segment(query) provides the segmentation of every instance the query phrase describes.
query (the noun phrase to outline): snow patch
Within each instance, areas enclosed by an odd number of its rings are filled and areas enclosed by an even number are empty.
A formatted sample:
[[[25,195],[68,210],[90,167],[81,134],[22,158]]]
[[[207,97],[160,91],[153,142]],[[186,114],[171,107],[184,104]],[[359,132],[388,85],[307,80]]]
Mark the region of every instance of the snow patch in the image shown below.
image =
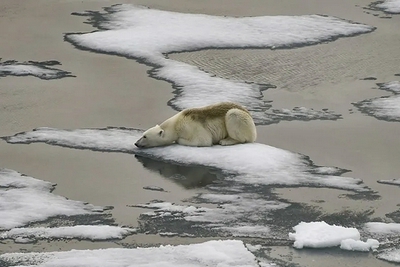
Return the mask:
[[[386,0],[381,3],[375,5],[376,7],[381,9],[387,13],[400,14],[400,0]]]
[[[19,63],[13,60],[8,60],[10,61],[0,62],[0,77],[11,76],[29,76],[27,75],[38,77],[38,78],[47,80],[56,79],[67,77],[76,77],[69,72],[54,68],[48,67],[54,65],[61,65],[59,62],[55,61],[36,62],[34,61]]]
[[[389,121],[400,121],[400,81],[394,81],[386,83],[379,84],[379,89],[389,91],[395,94],[391,96],[386,96],[370,99],[365,100],[355,103],[353,103],[360,111],[365,113],[378,119]]]
[[[364,224],[364,229],[369,232],[372,233],[380,235],[387,235],[392,234],[396,235],[400,234],[400,223],[391,223],[373,222],[369,222]]]
[[[120,248],[114,248],[94,250],[74,250],[62,252],[30,253],[8,253],[0,255],[0,262],[3,261],[8,265],[33,266],[71,267],[81,266],[90,267],[124,267],[128,266],[143,267],[153,266],[174,267],[202,267],[206,266],[233,267],[255,267],[259,266],[255,257],[244,245],[242,241],[229,240],[223,241],[210,241],[198,244],[173,246],[169,245],[157,247],[128,249]]]
[[[360,239],[360,235],[359,231],[355,228],[348,228],[334,225],[330,225],[322,221],[323,222],[302,222],[294,227],[295,233],[289,233],[289,239],[295,241],[293,247],[300,249],[304,247],[319,248],[332,247],[341,245],[342,241],[347,239],[358,240]],[[349,241],[345,241],[345,245],[350,245]]]
[[[103,211],[102,207],[96,206],[78,201],[70,200],[64,197],[56,195],[50,192],[54,189],[54,184],[23,175],[15,171],[7,169],[0,169],[0,219],[0,229],[9,229],[22,226],[32,222],[43,221],[51,217],[64,215],[69,216],[75,215],[90,214]]]
[[[396,263],[400,263],[400,249],[388,249],[381,252],[377,255],[377,258],[390,262]]]
[[[344,239],[346,240],[342,240],[340,244],[340,248],[344,250],[354,251],[358,251],[367,252],[371,250],[376,250],[379,246],[379,241],[378,241],[374,239],[367,239],[367,241],[365,242],[360,240],[348,239]]]
[[[378,180],[378,183],[393,185],[396,185],[400,186],[400,179],[393,179],[391,180]]]
[[[176,109],[180,110],[190,107],[199,107],[223,101],[230,101],[240,103],[249,109],[254,117],[256,123],[264,124],[271,123],[270,115],[263,112],[271,106],[262,100],[262,91],[272,86],[224,79],[212,75],[201,70],[195,66],[169,59],[165,55],[172,52],[192,51],[209,48],[283,48],[315,44],[336,39],[336,38],[371,32],[374,28],[367,25],[353,23],[333,17],[316,15],[290,16],[231,17],[225,16],[215,16],[199,14],[188,14],[151,9],[135,5],[115,5],[105,9],[106,13],[92,12],[87,12],[81,15],[89,16],[89,22],[101,30],[87,33],[73,33],[65,35],[65,39],[79,48],[87,49],[98,52],[120,55],[141,60],[155,67],[150,75],[155,78],[165,80],[174,84],[176,96],[168,102]],[[314,114],[304,110],[300,113],[302,118],[315,119],[321,114]]]
[[[141,135],[143,131],[134,129],[120,128],[61,130],[52,128],[39,128],[29,132],[22,133],[3,138],[10,143],[24,143],[43,142],[49,144],[81,149],[88,149],[100,151],[132,153],[137,155],[169,162],[174,162],[178,164],[204,166],[221,170],[228,179],[247,184],[269,185],[273,184],[284,185],[299,185],[328,187],[365,192],[369,191],[360,179],[331,175],[327,175],[332,169],[321,169],[311,164],[304,156],[281,149],[257,143],[228,146],[198,147],[192,147],[176,145],[145,149],[138,149],[133,145]]]
[[[5,232],[0,233],[0,239],[12,239],[16,241],[28,239],[28,240],[37,239],[51,239],[55,238],[72,239],[88,239],[93,241],[113,239],[122,239],[129,235],[136,233],[136,229],[128,228],[123,228],[115,226],[103,225],[75,225],[77,226],[46,228],[48,227],[28,228],[15,228]]]

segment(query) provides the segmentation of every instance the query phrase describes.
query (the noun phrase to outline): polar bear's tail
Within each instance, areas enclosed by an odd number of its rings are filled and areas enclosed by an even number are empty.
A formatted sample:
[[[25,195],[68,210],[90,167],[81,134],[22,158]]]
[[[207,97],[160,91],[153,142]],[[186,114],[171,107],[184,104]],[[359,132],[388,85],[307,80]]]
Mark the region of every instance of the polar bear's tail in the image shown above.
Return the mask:
[[[251,143],[255,141],[257,136],[256,129],[254,122],[250,114],[244,110],[236,108],[232,108],[226,113],[225,120],[227,131],[230,138],[235,140],[239,143]]]

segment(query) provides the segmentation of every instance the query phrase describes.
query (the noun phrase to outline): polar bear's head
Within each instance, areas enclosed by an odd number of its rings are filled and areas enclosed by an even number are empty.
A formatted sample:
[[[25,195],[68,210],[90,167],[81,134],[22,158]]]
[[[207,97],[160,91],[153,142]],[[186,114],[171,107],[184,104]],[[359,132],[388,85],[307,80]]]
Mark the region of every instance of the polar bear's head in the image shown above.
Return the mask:
[[[140,148],[144,148],[162,146],[168,145],[173,143],[173,141],[169,140],[170,139],[166,138],[165,131],[158,125],[157,125],[153,127],[144,132],[142,136],[135,144],[136,146]]]

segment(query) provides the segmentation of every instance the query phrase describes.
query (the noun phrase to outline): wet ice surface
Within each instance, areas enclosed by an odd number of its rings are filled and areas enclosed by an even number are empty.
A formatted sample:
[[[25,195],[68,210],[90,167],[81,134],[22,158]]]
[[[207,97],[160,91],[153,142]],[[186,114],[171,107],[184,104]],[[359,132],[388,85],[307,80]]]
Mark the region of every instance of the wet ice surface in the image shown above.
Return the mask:
[[[360,232],[355,228],[346,227],[334,225],[330,225],[322,221],[317,222],[302,222],[293,227],[294,233],[289,233],[289,238],[294,241],[293,247],[300,249],[305,247],[318,248],[322,248],[340,246],[340,249],[354,251],[363,251],[367,252],[372,249],[376,250],[379,246],[379,242],[374,239],[368,239],[365,242],[360,239]]]
[[[210,241],[198,244],[171,246],[170,245],[157,247],[129,249],[118,248],[95,250],[75,250],[63,252],[33,253],[11,253],[0,255],[0,265],[3,266],[32,266],[73,267],[77,266],[94,267],[124,267],[128,266],[143,267],[152,266],[175,267],[202,267],[206,266],[235,267],[256,267],[260,266],[255,257],[244,245],[242,241],[229,240],[223,241]]]
[[[175,97],[169,101],[170,105],[178,110],[191,107],[197,107],[224,101],[238,102],[250,110],[257,124],[277,123],[281,120],[339,119],[340,114],[326,114],[326,111],[320,111],[316,116],[315,111],[305,108],[288,112],[265,112],[272,107],[268,102],[264,101],[262,91],[274,86],[266,84],[256,84],[238,80],[229,80],[217,77],[205,72],[194,66],[167,58],[167,53],[213,48],[291,48],[299,46],[311,45],[343,37],[370,32],[375,29],[370,26],[355,23],[328,16],[311,15],[299,16],[268,16],[235,18],[226,16],[222,17],[198,14],[188,14],[156,10],[134,5],[116,5],[105,9],[104,13],[92,11],[78,14],[89,17],[88,22],[100,30],[94,32],[78,34],[74,33],[65,35],[65,39],[81,49],[130,57],[153,66],[150,76],[173,83]]]
[[[83,215],[89,215],[103,212],[103,207],[96,206],[78,201],[70,200],[64,197],[53,194],[54,185],[50,183],[27,176],[25,176],[15,171],[7,169],[0,169],[0,230],[23,226],[33,222],[44,221],[52,217],[64,215],[66,216]]]
[[[373,222],[367,222],[364,227],[367,232],[378,235],[399,235],[400,233],[400,223],[391,223]]]
[[[0,169],[0,240],[11,239],[18,243],[30,243],[35,242],[39,239],[88,239],[93,241],[115,239],[121,239],[136,232],[135,229],[106,225],[115,223],[108,213],[104,211],[110,207],[101,207],[78,201],[71,200],[61,196],[51,193],[56,186],[48,182],[24,175],[9,169]],[[35,227],[35,225],[44,225],[40,227]]]
[[[300,249],[304,247],[320,248],[327,247],[339,246],[342,240],[349,239],[358,240],[360,239],[360,235],[359,231],[355,228],[348,228],[340,226],[330,225],[324,222],[312,222],[308,223],[302,222],[294,227],[293,226],[294,233],[289,233],[289,238],[294,241],[293,247]]]
[[[400,263],[400,249],[388,249],[380,253],[379,253],[377,257],[380,259],[395,263]]]
[[[367,192],[369,189],[365,187],[360,179],[337,176],[346,171],[338,168],[323,168],[313,165],[310,159],[305,156],[270,146],[257,143],[247,144],[241,144],[233,146],[193,147],[175,145],[144,149],[138,149],[133,145],[144,131],[138,129],[118,128],[88,129],[67,130],[51,128],[37,128],[30,132],[24,132],[8,137],[2,137],[9,143],[22,143],[27,144],[37,142],[80,149],[89,149],[97,151],[118,152],[130,153],[167,162],[172,162],[183,165],[192,165],[203,166],[220,170],[227,179],[245,184],[270,185],[299,185],[328,187]],[[333,169],[337,173],[332,173]]]
[[[391,180],[378,180],[378,183],[393,185],[395,185],[400,186],[400,179],[393,179]]]
[[[383,1],[374,2],[371,6],[377,9],[380,9],[387,13],[396,14],[400,14],[400,0],[387,0]]]
[[[14,60],[7,60],[9,61],[0,62],[0,77],[13,76],[33,76],[42,79],[46,80],[57,79],[68,77],[76,77],[69,72],[61,70],[50,66],[61,65],[58,61],[46,61],[42,62],[30,61],[21,63]]]
[[[399,81],[394,81],[386,83],[378,83],[379,89],[392,92],[394,95],[389,96],[385,96],[371,99],[364,100],[353,104],[362,112],[381,120],[392,121],[400,122],[400,85]]]
[[[132,228],[124,228],[116,226],[102,225],[74,225],[76,226],[58,227],[43,227],[21,228],[15,228],[8,231],[1,233],[0,231],[0,239],[13,239],[14,241],[24,239],[36,240],[39,239],[60,239],[58,238],[67,239],[86,239],[94,241],[103,240],[118,239],[122,239],[136,232],[136,230]]]
[[[39,142],[73,148],[100,151],[133,153],[145,168],[158,173],[187,188],[203,185],[208,189],[209,193],[200,194],[189,200],[191,204],[180,204],[156,201],[142,204],[134,203],[137,207],[154,209],[152,212],[144,212],[141,216],[141,231],[151,233],[176,233],[182,236],[235,236],[263,238],[282,238],[287,240],[285,233],[291,226],[284,214],[292,212],[291,208],[304,215],[298,214],[299,218],[291,218],[297,220],[303,216],[307,219],[321,217],[321,213],[308,211],[306,207],[297,207],[277,199],[271,191],[275,186],[304,186],[333,188],[347,190],[349,194],[357,194],[367,199],[372,193],[359,179],[339,176],[347,170],[334,167],[323,167],[313,165],[310,159],[302,155],[262,144],[248,144],[225,147],[221,146],[198,148],[175,145],[164,147],[145,149],[136,149],[133,144],[142,134],[143,130],[119,128],[63,130],[51,128],[38,128],[33,131],[21,133],[14,136],[3,138],[10,143],[30,143]],[[206,203],[212,204],[216,207],[202,207]]]

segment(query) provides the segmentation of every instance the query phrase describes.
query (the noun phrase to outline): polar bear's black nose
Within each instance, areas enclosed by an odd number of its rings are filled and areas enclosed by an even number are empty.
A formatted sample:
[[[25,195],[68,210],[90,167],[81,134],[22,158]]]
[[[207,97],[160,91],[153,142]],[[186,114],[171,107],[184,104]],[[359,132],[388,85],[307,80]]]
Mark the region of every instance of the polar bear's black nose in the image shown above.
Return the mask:
[[[136,142],[135,145],[136,146],[139,148],[143,147],[137,143],[139,142]]]

